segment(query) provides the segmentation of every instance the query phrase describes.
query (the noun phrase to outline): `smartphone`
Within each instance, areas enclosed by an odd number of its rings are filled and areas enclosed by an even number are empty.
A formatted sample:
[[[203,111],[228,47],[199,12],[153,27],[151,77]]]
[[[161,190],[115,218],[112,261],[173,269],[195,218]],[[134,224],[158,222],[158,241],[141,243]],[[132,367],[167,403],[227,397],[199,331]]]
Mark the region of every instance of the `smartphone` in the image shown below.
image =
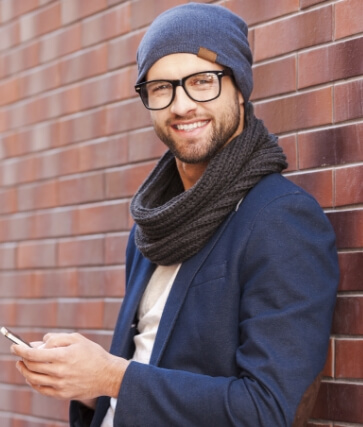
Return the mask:
[[[4,327],[1,327],[1,333],[10,340],[14,343],[20,345],[25,345],[29,347],[31,347],[31,345],[27,342],[25,341],[17,335],[12,332],[8,329]]]

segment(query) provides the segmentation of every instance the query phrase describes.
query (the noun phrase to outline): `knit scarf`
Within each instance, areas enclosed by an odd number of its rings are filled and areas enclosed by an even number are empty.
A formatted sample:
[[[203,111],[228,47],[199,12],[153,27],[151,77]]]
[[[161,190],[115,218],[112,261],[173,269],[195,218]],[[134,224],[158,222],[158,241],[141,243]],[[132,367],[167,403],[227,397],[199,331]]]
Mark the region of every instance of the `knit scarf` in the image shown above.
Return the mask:
[[[136,224],[135,243],[143,255],[154,263],[161,265],[169,265],[182,262],[194,255],[203,247],[230,212],[234,210],[246,193],[258,183],[263,176],[276,172],[280,172],[287,167],[286,158],[278,144],[276,136],[268,133],[262,121],[255,117],[251,102],[246,105],[245,116],[245,127],[242,133],[236,137],[219,152],[209,163],[201,178],[189,189],[185,192],[178,172],[174,156],[170,151],[166,152],[135,195],[131,203],[131,213]]]

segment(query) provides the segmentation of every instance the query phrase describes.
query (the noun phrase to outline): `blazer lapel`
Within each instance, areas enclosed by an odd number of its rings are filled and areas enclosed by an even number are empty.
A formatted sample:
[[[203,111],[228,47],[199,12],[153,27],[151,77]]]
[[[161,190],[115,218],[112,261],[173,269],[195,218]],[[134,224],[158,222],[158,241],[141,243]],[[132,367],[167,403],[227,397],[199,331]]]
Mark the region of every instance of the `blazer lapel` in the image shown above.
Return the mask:
[[[135,321],[137,313],[138,306],[145,289],[156,266],[148,260],[140,256],[136,268],[134,268],[130,274],[126,295],[122,304],[115,330],[111,347],[111,353],[125,357],[131,357],[129,352],[133,337],[135,335],[136,327]]]

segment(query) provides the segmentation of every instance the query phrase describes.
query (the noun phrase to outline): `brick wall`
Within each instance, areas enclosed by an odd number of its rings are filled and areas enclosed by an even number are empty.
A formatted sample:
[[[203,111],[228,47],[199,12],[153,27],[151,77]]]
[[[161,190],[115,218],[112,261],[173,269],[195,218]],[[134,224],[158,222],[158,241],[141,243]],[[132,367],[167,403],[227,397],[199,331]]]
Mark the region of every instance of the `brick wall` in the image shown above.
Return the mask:
[[[164,149],[153,133],[148,113],[134,94],[136,48],[147,26],[164,9],[187,1],[175,0],[0,0],[0,325],[7,325],[29,340],[38,340],[47,330],[79,331],[108,348],[117,313],[124,294],[124,251],[131,222],[128,209],[130,198]],[[264,119],[270,130],[278,134],[289,160],[288,177],[312,193],[327,213],[336,231],[341,271],[341,281],[324,380],[310,426],[363,425],[363,117],[363,0],[230,0],[222,3],[246,19],[250,26],[250,40],[255,57],[253,98],[257,115]],[[6,340],[0,339],[0,418],[2,427],[67,426],[67,404],[32,393],[18,374]]]

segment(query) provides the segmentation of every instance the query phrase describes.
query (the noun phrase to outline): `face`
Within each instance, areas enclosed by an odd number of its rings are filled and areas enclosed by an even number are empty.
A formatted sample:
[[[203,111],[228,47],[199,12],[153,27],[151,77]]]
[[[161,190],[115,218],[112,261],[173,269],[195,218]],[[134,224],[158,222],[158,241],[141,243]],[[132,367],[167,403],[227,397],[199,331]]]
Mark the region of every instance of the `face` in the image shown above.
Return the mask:
[[[163,110],[151,111],[151,115],[155,131],[160,139],[165,143],[178,160],[187,164],[206,164],[224,146],[243,130],[243,118],[244,112],[242,95],[236,88],[230,76],[224,76],[221,81],[222,88],[220,96],[214,100],[206,102],[196,102],[189,98],[182,87],[177,86],[175,97],[171,105]],[[216,70],[223,70],[222,66],[200,58],[192,54],[181,53],[166,56],[157,61],[150,69],[147,75],[147,80],[167,79],[172,80],[179,79],[197,72]]]

